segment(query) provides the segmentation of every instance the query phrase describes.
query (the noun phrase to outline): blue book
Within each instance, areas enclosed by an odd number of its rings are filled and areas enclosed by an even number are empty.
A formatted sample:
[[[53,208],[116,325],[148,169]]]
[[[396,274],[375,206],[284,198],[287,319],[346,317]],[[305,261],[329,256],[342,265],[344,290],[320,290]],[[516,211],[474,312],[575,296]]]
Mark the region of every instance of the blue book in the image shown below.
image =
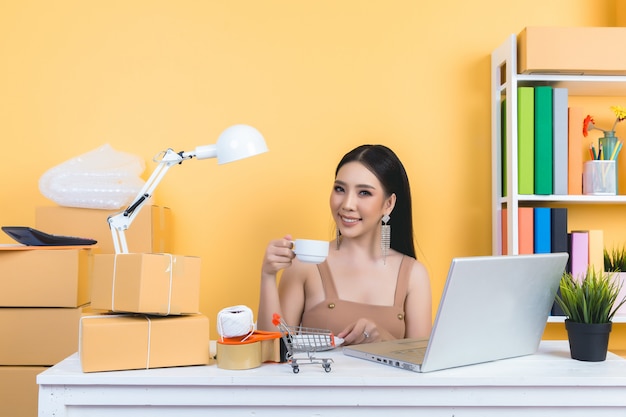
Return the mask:
[[[552,249],[551,242],[551,209],[546,207],[536,207],[534,210],[534,241],[533,239],[534,247],[534,253],[551,253]]]

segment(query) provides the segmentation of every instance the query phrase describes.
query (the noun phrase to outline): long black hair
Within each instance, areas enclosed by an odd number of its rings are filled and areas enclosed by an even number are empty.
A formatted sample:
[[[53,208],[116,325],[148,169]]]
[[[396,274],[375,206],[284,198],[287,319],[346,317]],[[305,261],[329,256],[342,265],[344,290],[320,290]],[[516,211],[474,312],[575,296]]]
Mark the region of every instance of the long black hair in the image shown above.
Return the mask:
[[[335,176],[343,165],[350,162],[360,162],[378,178],[382,185],[387,198],[395,193],[396,199],[394,210],[390,215],[391,219],[388,223],[391,227],[391,248],[399,252],[416,258],[413,232],[412,209],[412,203],[409,182],[404,166],[395,153],[385,145],[369,145],[365,144],[357,147],[346,154],[339,163],[335,172]]]

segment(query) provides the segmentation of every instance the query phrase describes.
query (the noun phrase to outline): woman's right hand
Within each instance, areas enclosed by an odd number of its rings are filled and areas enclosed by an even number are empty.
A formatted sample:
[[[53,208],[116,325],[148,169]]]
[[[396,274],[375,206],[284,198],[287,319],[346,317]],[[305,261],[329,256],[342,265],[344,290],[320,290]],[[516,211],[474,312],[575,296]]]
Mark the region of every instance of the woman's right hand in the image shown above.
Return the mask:
[[[281,270],[290,266],[295,255],[293,251],[293,244],[291,235],[287,235],[281,239],[273,240],[268,244],[263,261],[262,270],[262,276],[274,276]]]

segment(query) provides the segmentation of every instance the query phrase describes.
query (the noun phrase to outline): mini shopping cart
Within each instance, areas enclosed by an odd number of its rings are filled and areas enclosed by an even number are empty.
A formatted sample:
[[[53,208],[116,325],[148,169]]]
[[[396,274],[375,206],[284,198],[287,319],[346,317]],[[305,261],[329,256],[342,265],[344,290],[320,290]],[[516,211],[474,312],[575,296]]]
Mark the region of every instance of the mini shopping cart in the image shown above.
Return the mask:
[[[287,349],[286,360],[292,367],[293,373],[298,373],[300,364],[321,364],[326,372],[331,372],[332,358],[316,358],[314,353],[332,349],[336,346],[334,334],[327,329],[310,328],[298,326],[288,326],[277,313],[273,315],[273,323],[279,330]],[[306,353],[307,357],[296,358],[296,353]],[[308,362],[300,363],[303,360],[308,360]]]

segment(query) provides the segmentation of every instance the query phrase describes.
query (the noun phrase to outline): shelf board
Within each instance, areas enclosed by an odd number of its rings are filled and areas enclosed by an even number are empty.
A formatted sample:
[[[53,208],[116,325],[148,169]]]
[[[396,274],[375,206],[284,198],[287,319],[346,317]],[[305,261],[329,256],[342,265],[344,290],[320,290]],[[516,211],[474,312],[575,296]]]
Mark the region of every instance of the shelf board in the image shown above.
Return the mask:
[[[518,195],[516,199],[520,202],[537,202],[568,203],[591,204],[626,204],[626,195],[609,195],[605,196],[599,195]],[[500,203],[506,203],[507,199],[506,197],[500,197]]]
[[[547,322],[550,323],[564,323],[565,319],[565,316],[549,316]],[[615,323],[626,323],[626,316],[614,316],[612,322]]]
[[[618,75],[577,75],[555,74],[517,74],[517,80],[518,86],[552,85],[554,87],[567,88],[570,95],[579,96],[626,96],[626,76]]]

